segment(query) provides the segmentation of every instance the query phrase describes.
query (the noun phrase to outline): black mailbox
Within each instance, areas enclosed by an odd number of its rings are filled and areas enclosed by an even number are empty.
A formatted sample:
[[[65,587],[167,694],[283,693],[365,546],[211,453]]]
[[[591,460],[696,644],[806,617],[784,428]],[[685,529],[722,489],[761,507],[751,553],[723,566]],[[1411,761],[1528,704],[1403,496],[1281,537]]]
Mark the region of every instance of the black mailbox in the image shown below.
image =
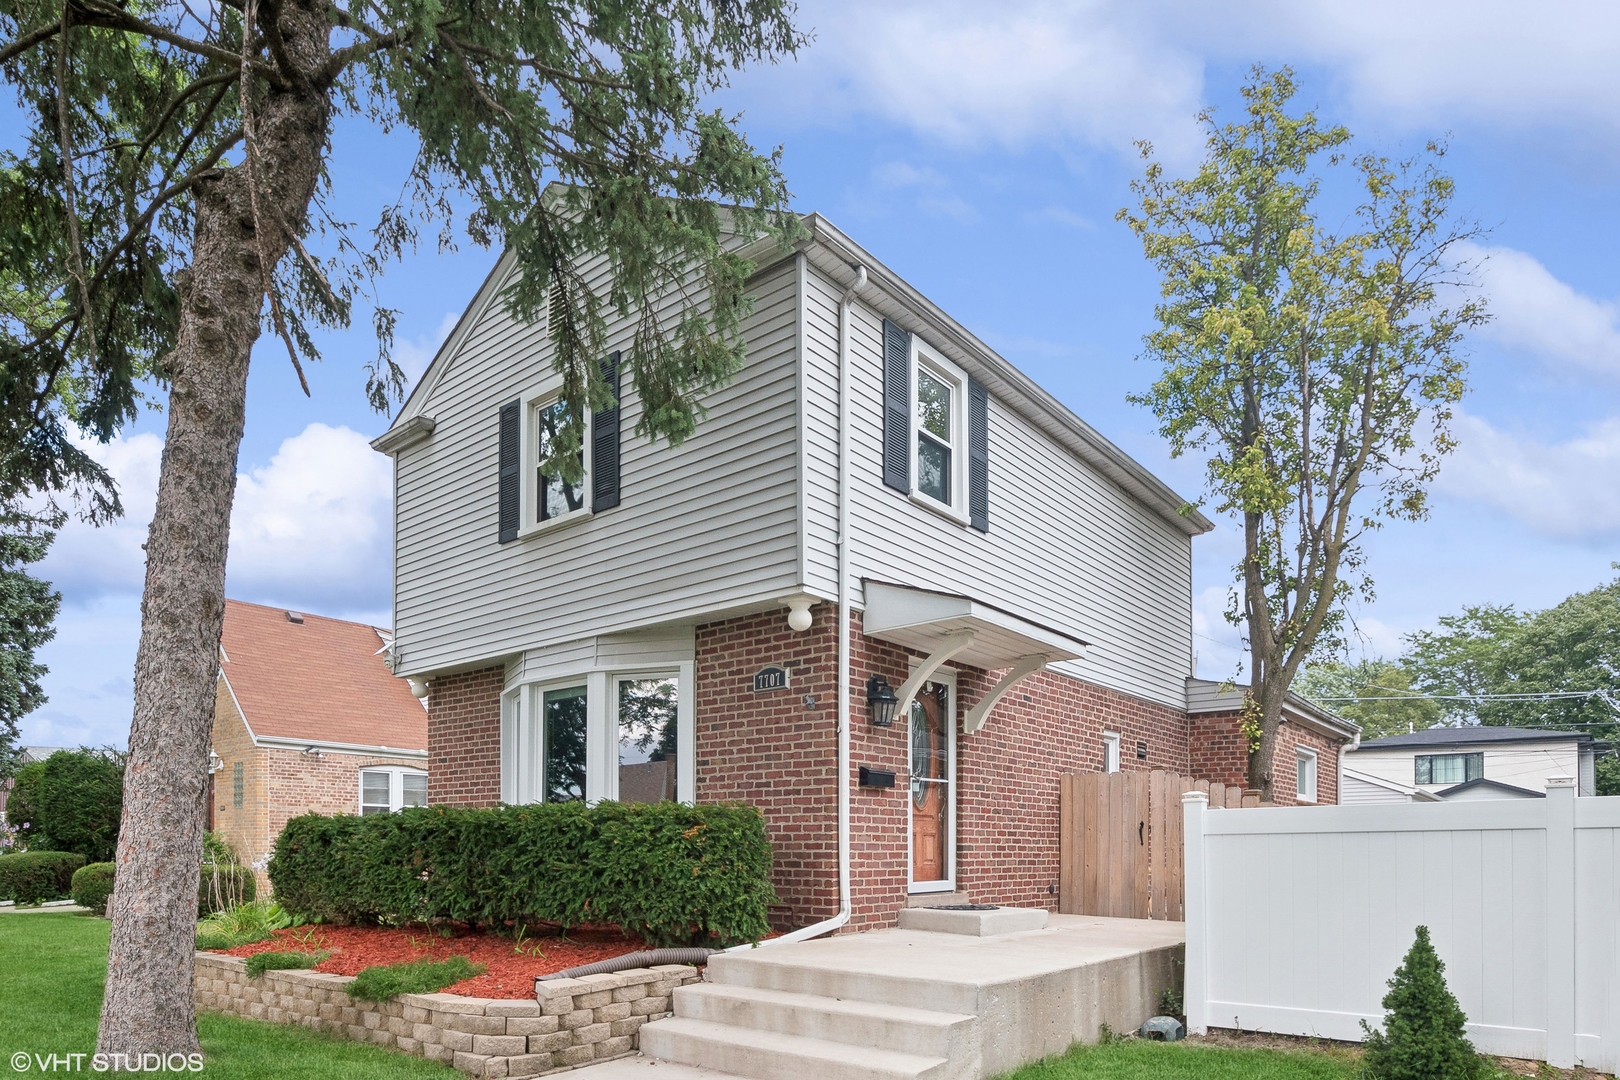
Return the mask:
[[[891,770],[873,768],[862,764],[859,768],[859,785],[863,787],[892,789],[895,785],[896,773]]]

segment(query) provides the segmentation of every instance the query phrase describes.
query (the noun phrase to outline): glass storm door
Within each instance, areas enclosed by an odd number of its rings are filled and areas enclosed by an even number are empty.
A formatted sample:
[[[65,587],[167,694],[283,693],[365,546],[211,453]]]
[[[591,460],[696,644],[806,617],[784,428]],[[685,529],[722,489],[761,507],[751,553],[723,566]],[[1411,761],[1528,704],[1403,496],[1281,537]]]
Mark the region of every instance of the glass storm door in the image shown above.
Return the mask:
[[[915,886],[948,888],[951,878],[950,847],[950,813],[953,794],[951,776],[951,718],[953,713],[948,686],[930,682],[922,688],[912,705],[909,719],[911,843],[911,882]]]

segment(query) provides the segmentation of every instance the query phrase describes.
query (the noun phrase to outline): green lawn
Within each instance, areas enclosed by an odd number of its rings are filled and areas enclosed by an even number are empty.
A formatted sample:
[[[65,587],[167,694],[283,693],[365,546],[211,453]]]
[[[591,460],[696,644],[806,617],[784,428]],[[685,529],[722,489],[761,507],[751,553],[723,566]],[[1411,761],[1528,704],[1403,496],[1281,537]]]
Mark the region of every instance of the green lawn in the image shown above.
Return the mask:
[[[44,1054],[93,1053],[102,994],[109,926],[105,920],[71,914],[20,913],[0,915],[0,1068],[5,1068],[16,1051]],[[351,1080],[417,1077],[456,1080],[462,1075],[447,1067],[399,1052],[338,1039],[299,1028],[204,1013],[199,1015],[199,1032],[206,1059],[203,1077],[251,1080],[300,1080],[311,1077]]]
[[[71,914],[0,914],[0,1064],[19,1051],[47,1054],[93,1053],[104,976],[109,923],[104,920]],[[1359,1064],[1349,1055],[1312,1051],[1282,1051],[1129,1041],[1073,1049],[1069,1054],[1020,1069],[1003,1080],[1353,1080]],[[204,1013],[198,1019],[206,1059],[204,1077],[276,1080],[317,1076],[334,1080],[425,1077],[459,1080],[456,1071],[406,1054],[342,1040],[298,1028]]]
[[[1204,1080],[1351,1080],[1359,1074],[1360,1061],[1350,1054],[1308,1050],[1239,1049],[1183,1043],[1148,1042],[1134,1039],[1097,1046],[1077,1046],[1063,1056],[1050,1058],[1007,1074],[1002,1080]]]

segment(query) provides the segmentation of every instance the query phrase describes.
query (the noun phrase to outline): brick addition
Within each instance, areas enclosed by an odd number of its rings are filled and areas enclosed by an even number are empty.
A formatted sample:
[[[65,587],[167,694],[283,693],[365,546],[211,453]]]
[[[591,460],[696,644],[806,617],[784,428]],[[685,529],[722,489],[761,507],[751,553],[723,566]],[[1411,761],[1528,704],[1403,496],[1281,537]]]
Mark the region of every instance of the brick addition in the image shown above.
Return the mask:
[[[495,806],[500,800],[500,714],[505,675],[504,665],[432,678],[429,688],[428,735],[429,803],[469,806]]]
[[[1248,783],[1247,739],[1239,729],[1241,714],[1236,712],[1197,713],[1190,717],[1190,774],[1199,778],[1244,786]],[[1278,805],[1298,805],[1295,750],[1302,747],[1317,753],[1317,805],[1337,804],[1338,755],[1340,743],[1291,721],[1282,724],[1278,731],[1273,762],[1273,800]]]

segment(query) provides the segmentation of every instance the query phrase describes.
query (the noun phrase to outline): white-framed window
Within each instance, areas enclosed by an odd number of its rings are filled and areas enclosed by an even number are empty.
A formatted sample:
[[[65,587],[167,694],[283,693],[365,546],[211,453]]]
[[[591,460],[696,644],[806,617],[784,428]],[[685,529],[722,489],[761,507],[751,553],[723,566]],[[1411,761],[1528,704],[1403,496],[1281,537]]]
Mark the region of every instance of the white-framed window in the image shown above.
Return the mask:
[[[427,806],[427,771],[403,767],[371,767],[360,770],[359,814],[365,815],[396,812],[406,807]]]
[[[590,516],[591,510],[590,444],[591,418],[588,410],[578,456],[581,472],[578,483],[570,483],[543,470],[540,464],[551,455],[565,411],[558,391],[530,393],[524,396],[521,450],[522,474],[520,535],[529,535],[562,522]]]
[[[1317,802],[1317,779],[1318,757],[1315,751],[1303,748],[1296,748],[1297,786],[1297,799],[1301,802]]]
[[[967,519],[967,379],[962,372],[916,337],[912,336],[912,495],[922,504],[964,523]]]
[[[1105,731],[1102,736],[1103,752],[1103,772],[1108,773],[1118,773],[1121,768],[1120,752],[1121,748],[1121,737],[1119,733]]]
[[[503,696],[501,739],[501,799],[509,804],[614,800],[635,802],[692,801],[695,782],[691,756],[691,666],[683,663],[671,669],[593,671],[568,679],[539,682],[516,687]]]

